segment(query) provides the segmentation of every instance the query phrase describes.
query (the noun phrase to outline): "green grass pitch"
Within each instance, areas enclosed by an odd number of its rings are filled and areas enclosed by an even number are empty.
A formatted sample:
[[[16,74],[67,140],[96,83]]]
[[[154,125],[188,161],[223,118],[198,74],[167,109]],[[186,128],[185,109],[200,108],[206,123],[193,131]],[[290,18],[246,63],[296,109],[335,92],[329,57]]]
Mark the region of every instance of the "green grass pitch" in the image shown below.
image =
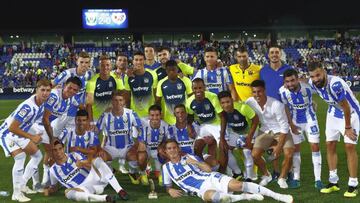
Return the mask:
[[[326,195],[315,191],[310,147],[307,142],[302,143],[302,148],[301,152],[302,156],[301,181],[301,187],[297,189],[280,189],[276,183],[270,183],[268,187],[277,192],[292,194],[296,203],[304,202],[317,202],[336,203],[347,202],[351,203],[360,202],[360,197],[349,199],[343,198],[343,193],[347,190],[348,174],[346,161],[346,157],[343,146],[343,140],[338,145],[337,151],[338,153],[338,174],[340,178],[340,182],[339,183],[341,190],[338,192]],[[150,200],[147,198],[149,191],[149,187],[140,185],[132,185],[128,177],[122,174],[115,174],[122,186],[130,195],[130,202],[201,202],[202,200],[197,197],[184,197],[176,199],[173,199],[166,193],[164,188],[160,188],[157,184],[157,180],[154,179],[159,198],[156,200]],[[328,174],[328,169],[326,159],[325,136],[324,134],[325,120],[327,105],[317,96],[315,96],[315,100],[318,105],[318,113],[317,111],[321,134],[321,151],[323,160],[322,171],[322,177],[323,183],[327,184]],[[13,158],[5,158],[4,153],[0,152],[0,190],[4,190],[12,192],[12,180],[11,173],[13,162]],[[45,197],[41,194],[27,195],[34,202],[50,202],[54,203],[59,202],[72,202],[64,197],[63,188],[54,195],[50,197]],[[21,101],[22,100],[2,100],[0,103],[0,123],[12,112]],[[0,197],[0,202],[11,202],[11,196],[7,197]],[[105,189],[105,193],[114,194],[114,192],[110,186]],[[265,198],[265,202],[276,202],[269,198]],[[238,161],[242,169],[243,167],[242,161]],[[359,155],[360,153],[360,147],[357,147]],[[356,97],[360,100],[360,94]],[[31,186],[31,182],[27,185]]]

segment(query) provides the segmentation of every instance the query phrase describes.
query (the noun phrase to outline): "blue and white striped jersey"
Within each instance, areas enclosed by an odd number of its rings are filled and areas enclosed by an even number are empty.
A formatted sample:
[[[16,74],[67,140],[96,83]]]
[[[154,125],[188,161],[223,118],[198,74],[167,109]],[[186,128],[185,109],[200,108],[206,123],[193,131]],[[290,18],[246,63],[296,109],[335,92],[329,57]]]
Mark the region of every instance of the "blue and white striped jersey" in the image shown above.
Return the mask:
[[[75,152],[67,154],[67,158],[66,162],[60,165],[56,163],[53,164],[50,169],[50,175],[51,185],[55,185],[59,181],[64,187],[69,188],[75,188],[83,183],[87,176],[88,176],[89,172],[86,168],[78,168],[76,165],[76,161],[79,160],[86,160],[85,156]]]
[[[81,104],[85,104],[86,94],[86,82],[91,79],[92,76],[94,76],[94,73],[90,70],[85,73],[85,75],[78,75],[76,72],[76,68],[71,68],[61,72],[54,80],[54,84],[56,85],[60,85],[64,86],[66,81],[68,78],[76,76],[77,77],[81,80],[82,86],[82,87],[76,95],[75,97],[79,102]],[[71,114],[74,115],[75,115],[77,110],[77,106],[72,106],[70,111],[72,111]]]
[[[146,120],[145,122],[142,122],[142,132],[138,139],[140,140],[138,141],[143,141],[150,150],[156,150],[161,142],[169,138],[168,128],[168,124],[161,120],[161,123],[159,128],[155,129],[150,126],[150,120]]]
[[[173,182],[186,192],[196,193],[199,194],[200,188],[206,179],[210,177],[211,173],[205,172],[200,169],[194,165],[186,163],[186,159],[189,157],[200,162],[203,162],[199,157],[191,155],[184,155],[178,163],[173,163],[170,161],[166,163],[162,166],[163,182],[165,186],[171,186]]]
[[[326,85],[322,88],[317,88],[310,80],[310,84],[312,87],[319,95],[329,106],[328,111],[329,114],[337,118],[344,118],[344,114],[342,109],[339,104],[339,102],[344,100],[345,98],[348,102],[351,110],[351,112],[356,112],[360,117],[360,107],[359,103],[350,88],[344,80],[336,76],[327,75]]]
[[[36,95],[32,95],[31,97],[27,99],[18,106],[6,119],[2,124],[0,127],[0,131],[4,135],[8,134],[9,130],[8,129],[13,121],[16,120],[20,122],[20,124],[19,128],[24,131],[28,132],[32,125],[37,122],[40,122],[43,116],[44,110],[44,103],[40,106],[37,105],[35,101]]]
[[[308,123],[308,121],[315,121],[317,120],[315,111],[313,107],[312,95],[314,92],[310,85],[306,83],[300,82],[300,87],[299,91],[293,92],[283,86],[279,89],[280,96],[283,103],[289,107],[292,119],[297,123]]]
[[[77,135],[75,128],[65,128],[59,138],[60,138],[61,142],[65,144],[65,147],[66,153],[70,153],[70,148],[73,147],[89,148],[95,146],[99,146],[100,144],[99,139],[97,134],[96,134],[92,131],[86,131],[84,135]],[[79,153],[83,154],[80,152],[79,152]]]
[[[195,74],[193,78],[193,79],[197,78],[201,78],[204,80],[207,90],[216,94],[217,94],[222,91],[228,90],[228,84],[232,84],[233,82],[231,75],[229,71],[226,67],[220,67],[210,71],[206,69],[206,66],[205,68],[198,70]]]
[[[169,136],[171,139],[175,139],[178,143],[180,147],[182,152],[184,152],[188,154],[194,154],[194,145],[195,139],[191,138],[189,135],[186,127],[180,129],[175,126],[177,125],[172,125],[170,126],[169,127]],[[196,134],[199,132],[198,125],[197,125],[193,123],[192,126],[192,127]]]
[[[65,99],[63,99],[62,94],[63,89],[57,88],[51,90],[51,93],[49,97],[45,103],[45,108],[52,112],[52,115],[56,117],[66,115],[70,116],[75,117],[75,115],[70,113],[70,107],[72,106],[76,106],[77,108],[80,104],[80,101],[76,99],[76,97],[75,96]]]
[[[124,108],[123,116],[116,116],[111,112],[104,112],[99,119],[97,123],[97,127],[99,130],[104,132],[105,136],[107,136],[107,140],[105,144],[111,146],[115,147],[118,149],[122,149],[128,146],[134,144],[131,135],[132,126],[136,127],[141,128],[141,122],[138,116],[135,112],[130,109]]]

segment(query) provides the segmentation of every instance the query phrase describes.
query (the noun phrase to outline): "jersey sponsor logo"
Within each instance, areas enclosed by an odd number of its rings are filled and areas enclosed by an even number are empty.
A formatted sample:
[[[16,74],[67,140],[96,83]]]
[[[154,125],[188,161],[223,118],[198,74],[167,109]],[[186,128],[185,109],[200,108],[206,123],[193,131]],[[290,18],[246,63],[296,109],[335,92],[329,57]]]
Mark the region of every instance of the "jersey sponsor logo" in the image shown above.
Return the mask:
[[[220,83],[209,83],[206,85],[208,89],[211,88],[221,88],[222,86],[222,84]]]
[[[193,175],[194,173],[194,171],[190,170],[192,171],[189,171],[183,174],[176,178],[174,179],[177,181],[181,181],[189,176]]]
[[[179,144],[181,146],[192,146],[194,142],[195,141],[180,141]]]
[[[140,91],[148,91],[149,89],[149,87],[136,87],[138,88],[133,88],[134,93],[135,92]]]
[[[197,115],[199,116],[197,117],[208,118],[213,117],[213,113],[209,113],[205,114],[206,113],[201,113]]]
[[[228,124],[232,127],[241,127],[245,126],[245,122],[243,121],[244,122],[236,123],[230,123]]]
[[[24,108],[20,110],[18,114],[21,118],[25,117],[26,113],[27,114],[29,110],[30,109]]]
[[[104,91],[106,92],[97,93],[96,91],[95,95],[96,97],[111,96],[112,95],[112,91]]]
[[[70,180],[80,172],[80,170],[81,169],[77,168],[75,170],[70,173],[67,177],[63,179],[63,182],[66,183]]]
[[[182,99],[183,95],[181,94],[177,94],[179,95],[174,95],[166,96],[167,101],[168,100],[177,99]]]
[[[236,82],[236,85],[240,86],[244,86],[249,87],[251,86],[251,84],[242,82]]]
[[[303,104],[292,104],[291,106],[295,109],[304,109],[308,107],[310,105],[307,103]]]
[[[109,131],[109,135],[113,136],[118,135],[123,135],[128,134],[129,130],[125,129],[121,130],[111,130]]]

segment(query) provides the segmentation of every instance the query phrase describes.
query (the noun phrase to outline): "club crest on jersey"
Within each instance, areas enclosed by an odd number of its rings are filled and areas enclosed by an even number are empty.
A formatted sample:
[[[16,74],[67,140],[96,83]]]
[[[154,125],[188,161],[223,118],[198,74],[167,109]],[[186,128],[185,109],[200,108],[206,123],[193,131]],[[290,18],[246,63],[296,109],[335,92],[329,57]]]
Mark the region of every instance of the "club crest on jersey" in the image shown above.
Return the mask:
[[[209,104],[205,104],[204,106],[205,110],[210,110],[210,105]]]
[[[87,143],[88,142],[90,138],[87,134],[85,136],[84,134],[84,139]]]
[[[109,88],[112,88],[113,87],[113,83],[111,81],[109,84]]]
[[[236,114],[234,114],[234,120],[239,120],[239,116]]]
[[[149,79],[148,78],[144,78],[144,83],[149,83]]]
[[[177,84],[177,89],[180,90],[182,89],[182,85],[181,84]]]
[[[123,121],[124,123],[128,123],[128,118],[127,117],[123,117]]]
[[[220,76],[221,75],[221,71],[219,70],[216,71],[217,76]]]
[[[253,71],[248,71],[249,76],[250,75],[253,75],[254,74]]]

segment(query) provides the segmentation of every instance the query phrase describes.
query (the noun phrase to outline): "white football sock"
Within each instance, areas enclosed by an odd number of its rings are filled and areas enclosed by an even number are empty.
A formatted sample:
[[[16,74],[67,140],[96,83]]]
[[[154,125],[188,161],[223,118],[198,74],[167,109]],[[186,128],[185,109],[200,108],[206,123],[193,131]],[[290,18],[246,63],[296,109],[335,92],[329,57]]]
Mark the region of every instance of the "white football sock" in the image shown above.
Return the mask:
[[[237,174],[241,174],[241,170],[238,165],[236,160],[231,150],[229,150],[228,153],[228,164],[229,168],[231,168],[233,172],[233,173]]]
[[[119,192],[122,188],[118,182],[116,178],[112,172],[112,171],[104,161],[100,158],[96,158],[93,162],[95,168],[99,171],[101,175],[100,178],[104,180],[110,184],[115,191],[115,192]]]
[[[321,175],[322,161],[322,157],[320,152],[312,152],[312,160],[314,173],[315,181],[321,180]]]
[[[254,164],[253,158],[251,154],[251,150],[247,149],[243,149],[244,161],[245,168],[246,170],[246,174],[245,178],[252,178],[254,176],[254,172],[253,168]]]
[[[19,194],[22,186],[24,185],[23,177],[25,160],[26,158],[26,154],[23,152],[21,152],[14,157],[14,162],[15,160],[12,170],[13,186],[14,194]]]
[[[242,190],[243,192],[256,193],[266,196],[271,197],[276,200],[279,200],[281,195],[281,194],[271,191],[273,190],[268,189],[265,187],[259,185],[255,183],[247,182],[242,182],[243,186]]]
[[[335,184],[338,182],[339,178],[337,174],[337,169],[336,169],[329,171],[329,182]]]
[[[300,172],[301,160],[301,156],[300,152],[294,152],[293,157],[293,166],[294,180],[300,180]]]
[[[27,183],[29,179],[30,179],[37,169],[39,164],[41,161],[43,157],[41,152],[39,149],[35,154],[31,155],[31,159],[30,160],[27,164],[25,168],[24,174],[23,177],[25,184]]]
[[[50,166],[45,164],[43,164],[43,172],[42,185],[46,185],[49,181],[49,170]]]

